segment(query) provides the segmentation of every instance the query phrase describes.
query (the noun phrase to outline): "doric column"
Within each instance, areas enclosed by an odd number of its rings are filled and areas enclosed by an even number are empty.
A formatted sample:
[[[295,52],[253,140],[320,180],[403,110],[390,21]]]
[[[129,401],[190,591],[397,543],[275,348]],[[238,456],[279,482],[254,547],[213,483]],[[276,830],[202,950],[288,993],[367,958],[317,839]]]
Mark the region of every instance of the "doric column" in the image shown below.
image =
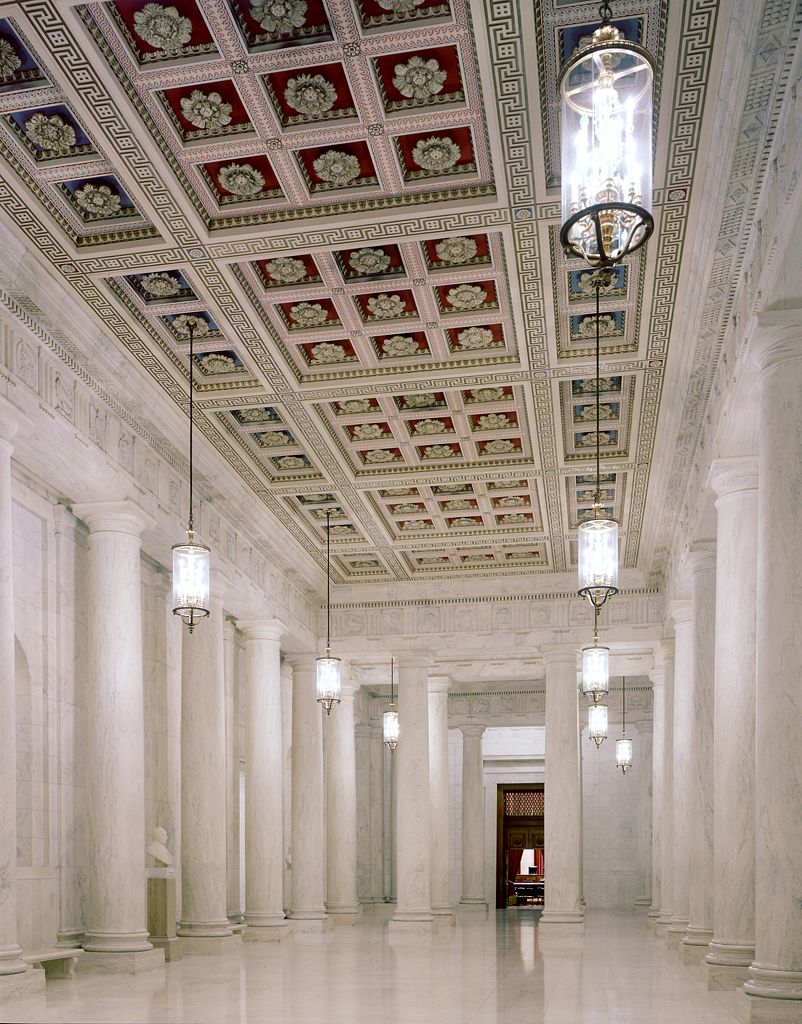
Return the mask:
[[[653,803],[652,794],[652,778],[654,757],[652,722],[647,720],[637,723],[638,736],[634,744],[635,765],[633,765],[634,781],[637,787],[638,814],[637,819],[637,839],[639,887],[641,894],[633,899],[634,906],[650,907],[652,900],[652,852],[651,848]]]
[[[710,480],[717,497],[717,546],[714,744],[714,859],[715,863],[714,934],[706,957],[708,984],[711,988],[734,988],[744,983],[755,955],[754,916],[755,861],[754,854],[755,808],[754,804],[755,650],[757,579],[757,461],[756,457],[718,459],[713,465]]]
[[[277,619],[241,621],[237,624],[245,637],[245,914],[246,930],[243,937],[248,941],[272,941],[282,938],[287,932],[283,908],[283,788],[281,718],[280,642],[284,627]]]
[[[585,926],[580,903],[582,890],[581,829],[581,805],[582,801],[579,744],[578,697],[576,651],[569,647],[555,646],[543,648],[546,676],[545,757],[545,781],[546,809],[544,827],[545,908],[540,924],[559,924],[577,930]]]
[[[325,917],[325,866],[324,787],[322,733],[322,706],[316,701],[316,660],[314,655],[290,655],[293,672],[292,714],[292,902],[290,916],[294,932],[321,932],[331,925]],[[336,706],[331,714],[338,713]]]
[[[693,547],[687,556],[691,595],[693,648],[691,737],[689,763],[691,794],[690,810],[692,823],[689,848],[689,923],[682,949],[683,962],[688,966],[702,963],[713,935],[713,896],[716,883],[713,860],[713,741],[715,632],[716,628],[715,610],[716,588],[715,565],[715,544]]]
[[[240,819],[240,745],[239,734],[240,720],[239,716],[240,708],[239,682],[237,670],[236,628],[232,620],[226,619],[224,623],[224,651],[226,718],[226,756],[227,762],[226,787],[227,905],[227,917],[232,924],[240,924],[243,918],[240,883],[240,838],[242,823]]]
[[[691,824],[691,779],[689,765],[689,748],[693,714],[692,697],[692,680],[693,658],[691,604],[689,600],[678,600],[671,603],[670,613],[674,621],[675,643],[674,695],[673,706],[673,785],[672,818],[673,851],[671,871],[672,883],[672,916],[667,928],[667,940],[670,948],[678,949],[687,929],[689,908],[688,895],[689,849]]]
[[[283,811],[283,909],[288,917],[291,906],[292,893],[291,872],[291,843],[292,829],[291,806],[291,781],[292,777],[291,764],[292,730],[292,668],[286,656],[281,663],[281,691]]]
[[[664,667],[661,659],[656,658],[656,663],[650,674],[653,691],[653,732],[652,755],[651,808],[651,902],[648,917],[656,920],[660,913],[661,884],[662,825],[661,821],[662,803],[663,751],[665,724],[664,677]]]
[[[398,704],[401,738],[394,756],[397,773],[397,892],[396,911],[389,925],[392,934],[431,935],[433,919],[431,907],[430,866],[429,765],[428,684],[429,655],[407,652],[396,655],[398,671]]]
[[[145,872],[144,721],[140,552],[142,533],[153,521],[130,501],[78,504],[72,511],[89,526],[88,692],[87,783],[89,815],[89,848],[87,921],[81,970],[131,973],[163,964],[163,950],[154,950],[148,939]]]
[[[199,624],[191,635],[185,627],[182,632],[181,773],[182,871],[182,908],[178,931],[182,938],[181,949],[186,954],[219,954],[232,945],[232,931],[227,915],[226,854],[226,779],[223,594],[228,582],[218,570],[212,570],[210,584],[210,616]]]
[[[429,695],[429,748],[431,856],[431,898],[433,915],[441,917],[452,916],[449,893],[449,872],[450,862],[449,839],[448,710],[448,690],[451,679],[447,676],[430,676],[428,681]]]
[[[673,637],[661,640],[659,650],[662,679],[663,727],[662,756],[661,789],[659,806],[660,824],[660,879],[659,914],[656,924],[662,928],[669,926],[672,915],[673,889],[673,732],[674,706],[675,644]]]
[[[21,419],[3,399],[0,403],[0,877],[3,881],[3,892],[0,898],[0,1004],[44,994],[44,972],[31,970],[20,957],[22,952],[17,935],[16,751],[14,596],[13,585],[13,519],[11,470],[12,440],[19,427]]]
[[[756,952],[738,1009],[741,1020],[773,1022],[802,1020],[802,867],[802,817],[799,804],[802,797],[802,716],[800,712],[800,667],[802,660],[802,537],[799,527],[802,463],[802,322],[773,328],[763,324],[753,343],[758,350],[760,388],[756,658],[755,798],[756,802]]]
[[[361,913],[357,892],[356,756],[354,713],[354,696],[357,688],[344,677],[341,692],[341,701],[326,718],[325,767],[326,792],[327,872],[326,912],[335,923],[353,923],[358,920]]]
[[[487,903],[484,893],[484,794],[482,752],[482,737],[486,726],[471,724],[459,727],[463,737],[462,752],[462,832],[461,836],[462,868],[462,887],[459,910],[487,910]]]

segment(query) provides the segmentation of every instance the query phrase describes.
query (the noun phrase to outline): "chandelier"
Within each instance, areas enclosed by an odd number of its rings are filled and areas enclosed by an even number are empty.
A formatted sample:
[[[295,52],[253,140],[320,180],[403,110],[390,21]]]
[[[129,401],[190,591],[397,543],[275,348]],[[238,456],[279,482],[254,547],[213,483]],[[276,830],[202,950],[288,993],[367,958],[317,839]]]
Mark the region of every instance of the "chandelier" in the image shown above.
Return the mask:
[[[607,737],[608,731],[608,709],[606,705],[598,704],[592,704],[588,710],[588,731],[589,739],[593,740],[598,748]]]
[[[631,739],[626,737],[626,698],[625,694],[626,678],[622,676],[622,737],[616,740],[615,756],[616,760],[616,767],[621,769],[624,775],[632,765],[633,761],[633,744]]]
[[[390,705],[389,710],[385,711],[383,715],[383,742],[389,748],[391,752],[395,750],[398,744],[399,736],[399,719],[395,701],[394,686],[394,658],[391,658],[391,686]]]
[[[593,645],[582,649],[582,692],[595,705],[609,693],[609,648],[598,644],[598,622],[599,608],[594,608],[594,630]]]
[[[576,50],[560,73],[561,125],[562,226],[559,239],[567,255],[581,258],[591,267],[612,267],[645,243],[653,232],[652,201],[652,121],[654,69],[652,59],[642,46],[625,38],[610,20],[612,12],[608,1],[599,6],[600,23],[588,44]]]
[[[616,520],[604,514],[601,495],[600,452],[601,441],[600,428],[600,401],[602,381],[600,375],[600,291],[610,279],[610,270],[594,271],[596,299],[595,366],[595,486],[593,510],[593,518],[580,523],[578,527],[578,559],[579,595],[588,598],[597,611],[608,598],[618,592],[618,524]]]
[[[194,406],[193,402],[194,388],[194,324],[191,318],[188,322],[189,340],[189,510],[186,543],[174,545],[172,549],[173,614],[179,615],[188,627],[190,634],[201,619],[209,615],[210,548],[195,543],[193,511],[193,446]]]
[[[330,550],[331,508],[327,508],[325,512],[326,516],[326,570],[327,586],[326,609],[326,623],[327,633],[325,655],[316,659],[316,683],[317,701],[322,704],[328,715],[334,705],[340,702],[341,684],[341,659],[331,656],[330,619]]]

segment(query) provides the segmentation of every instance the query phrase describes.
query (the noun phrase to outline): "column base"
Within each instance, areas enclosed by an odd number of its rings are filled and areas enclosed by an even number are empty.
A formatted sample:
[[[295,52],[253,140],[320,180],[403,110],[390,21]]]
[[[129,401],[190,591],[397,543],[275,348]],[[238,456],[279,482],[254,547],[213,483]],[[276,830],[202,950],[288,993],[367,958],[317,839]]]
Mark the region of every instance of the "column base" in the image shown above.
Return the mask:
[[[107,954],[114,953],[137,953],[151,950],[153,948],[149,938],[149,933],[145,930],[132,933],[121,933],[91,930],[86,932],[83,948],[86,952]]]
[[[661,929],[667,929],[671,922],[671,911],[661,911],[655,922],[656,926]]]
[[[432,905],[432,914],[434,917],[443,919],[448,918],[454,919],[454,911],[450,904],[446,904],[444,905]]]
[[[348,905],[331,905],[326,904],[326,915],[335,926],[345,925],[350,926],[359,922],[362,917],[362,908],[358,904]]]
[[[754,959],[755,949],[754,945],[739,945],[720,943],[711,941],[703,966],[703,975],[709,990],[732,989],[741,987],[749,978],[749,969]]]
[[[246,924],[242,933],[242,940],[246,942],[254,942],[259,943],[280,941],[289,936],[291,930],[289,924],[285,918],[281,917],[272,921],[248,922],[246,917]]]
[[[686,966],[698,966],[704,963],[713,935],[712,931],[690,928],[682,940],[680,952],[681,963]]]
[[[666,933],[667,947],[670,950],[679,950],[682,941],[686,933],[688,924],[687,920],[684,920],[672,918],[667,927]]]
[[[27,969],[18,973],[0,975],[0,1005],[4,1005],[30,999],[43,998],[45,994],[45,974],[44,970]]]
[[[435,931],[435,924],[433,916],[424,912],[417,913],[411,912],[401,912],[401,916],[397,913],[388,923],[388,939],[391,945],[397,943],[403,944],[408,942],[413,943],[422,938],[432,938]]]
[[[185,934],[179,935],[181,956],[218,956],[241,948],[242,936],[231,933],[219,935]]]
[[[291,917],[289,923],[293,936],[310,936],[321,935],[333,929],[332,921],[320,912],[308,912],[310,916],[296,916],[295,911]]]
[[[660,908],[653,905],[651,905],[648,912],[647,916],[651,919],[657,920],[660,916]]]
[[[166,937],[164,936],[151,936],[151,942],[154,948],[163,950],[165,962],[172,962],[183,958],[183,953],[181,947],[181,939],[175,936]]]
[[[483,898],[472,898],[468,897],[460,900],[457,906],[459,913],[475,913],[480,912],[486,915],[488,908],[488,902]]]
[[[85,932],[77,929],[73,930],[58,930],[57,937],[56,948],[76,948],[81,947],[85,938]]]
[[[557,928],[564,934],[579,934],[584,932],[585,924],[584,915],[577,911],[560,911],[545,909],[538,924],[539,927],[546,926]]]
[[[79,958],[76,967],[78,974],[109,975],[134,975],[164,967],[165,957],[163,949],[151,948],[146,950],[123,952],[110,951],[106,952],[90,951],[85,950]]]
[[[738,1020],[745,1024],[798,1024],[802,1017],[802,1001],[779,998],[770,998],[748,995],[744,990],[736,992],[735,1013]]]
[[[651,907],[651,897],[638,897],[633,900],[634,906],[639,907]]]

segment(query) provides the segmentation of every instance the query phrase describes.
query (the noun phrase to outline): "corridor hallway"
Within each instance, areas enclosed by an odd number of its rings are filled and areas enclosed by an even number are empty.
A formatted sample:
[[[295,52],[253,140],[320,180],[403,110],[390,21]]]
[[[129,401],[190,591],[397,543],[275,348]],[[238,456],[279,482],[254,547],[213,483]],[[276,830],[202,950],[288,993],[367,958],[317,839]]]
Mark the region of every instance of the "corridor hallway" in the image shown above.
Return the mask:
[[[429,942],[389,945],[385,921],[366,917],[361,924],[334,928],[322,938],[303,937],[280,944],[242,944],[241,950],[218,957],[191,957],[167,965],[165,969],[125,978],[89,976],[49,982],[45,999],[3,1007],[4,1022],[79,1022],[89,1024],[334,1024],[690,1024],[735,1024],[733,992],[707,992],[696,969],[683,968],[644,915],[604,912],[589,913],[584,937],[557,937],[554,927],[538,929],[539,912],[491,911],[489,917],[464,915]]]

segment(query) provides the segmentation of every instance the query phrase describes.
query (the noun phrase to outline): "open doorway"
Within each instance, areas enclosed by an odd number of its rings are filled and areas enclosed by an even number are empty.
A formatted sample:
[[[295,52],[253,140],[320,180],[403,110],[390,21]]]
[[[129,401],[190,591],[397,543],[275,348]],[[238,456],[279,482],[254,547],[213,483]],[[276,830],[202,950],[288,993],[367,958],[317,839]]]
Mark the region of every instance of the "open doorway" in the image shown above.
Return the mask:
[[[511,907],[543,907],[546,865],[544,859],[544,785],[538,784],[497,785],[497,853],[496,906],[500,909]]]

